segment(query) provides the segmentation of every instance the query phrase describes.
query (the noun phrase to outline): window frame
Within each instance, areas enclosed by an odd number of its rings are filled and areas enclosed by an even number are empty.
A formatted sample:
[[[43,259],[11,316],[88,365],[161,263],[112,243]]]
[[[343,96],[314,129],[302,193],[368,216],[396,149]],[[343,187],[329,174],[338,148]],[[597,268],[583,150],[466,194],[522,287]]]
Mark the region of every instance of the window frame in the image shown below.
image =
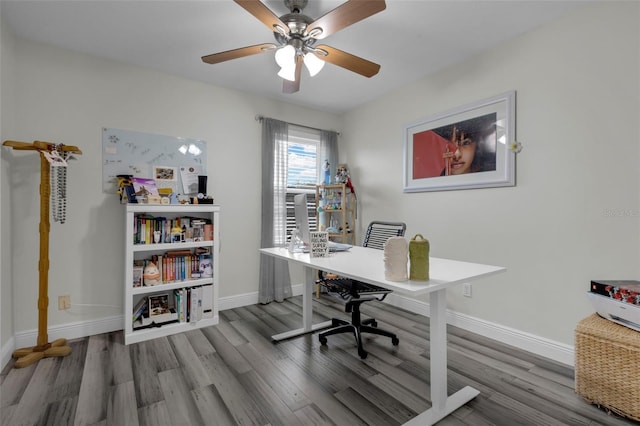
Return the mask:
[[[310,231],[316,231],[317,227],[315,209],[315,196],[321,162],[318,151],[320,150],[320,132],[298,126],[290,125],[288,133],[287,152],[290,144],[314,145],[316,150],[315,182],[311,185],[289,186],[289,182],[287,182],[286,199],[286,231],[287,239],[289,238],[293,229],[295,229],[295,216],[293,199],[295,195],[302,193],[307,193],[307,206]]]

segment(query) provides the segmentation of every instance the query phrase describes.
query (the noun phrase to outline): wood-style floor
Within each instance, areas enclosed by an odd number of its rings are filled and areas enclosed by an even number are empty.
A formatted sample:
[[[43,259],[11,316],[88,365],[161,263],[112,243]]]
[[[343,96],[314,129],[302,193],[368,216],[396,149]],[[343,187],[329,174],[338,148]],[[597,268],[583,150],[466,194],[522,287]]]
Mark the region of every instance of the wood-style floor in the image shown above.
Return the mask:
[[[72,354],[63,358],[49,358],[22,369],[12,368],[13,361],[1,372],[1,425],[172,425],[400,425],[429,407],[429,334],[427,318],[381,303],[364,304],[363,313],[378,318],[379,327],[395,331],[400,339],[399,347],[392,346],[388,338],[380,336],[368,338],[364,344],[370,355],[364,361],[358,357],[353,337],[346,335],[330,336],[328,346],[320,346],[317,335],[309,335],[274,344],[269,336],[301,326],[301,297],[295,297],[283,303],[251,306],[220,312],[220,325],[125,347],[121,331],[71,341]],[[481,391],[480,395],[438,425],[627,425],[635,423],[604,411],[583,401],[573,390],[573,372],[571,368],[450,326],[448,350],[450,394],[468,384]],[[342,306],[324,298],[314,302],[314,321],[322,321],[334,316],[347,318]]]

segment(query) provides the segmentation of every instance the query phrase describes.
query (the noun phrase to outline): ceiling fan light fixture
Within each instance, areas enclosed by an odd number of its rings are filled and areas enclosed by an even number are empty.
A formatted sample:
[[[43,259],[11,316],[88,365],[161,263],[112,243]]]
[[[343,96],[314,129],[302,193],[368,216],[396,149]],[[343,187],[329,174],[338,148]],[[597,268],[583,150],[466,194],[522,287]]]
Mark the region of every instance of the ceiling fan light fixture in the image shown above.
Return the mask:
[[[327,45],[314,46],[317,41],[384,10],[386,6],[385,0],[346,0],[336,8],[316,19],[307,16],[303,12],[309,0],[283,0],[285,5],[290,12],[279,17],[265,4],[267,0],[233,0],[239,5],[269,28],[275,39],[275,43],[264,43],[202,56],[202,61],[208,64],[216,64],[230,60],[275,50],[275,59],[280,69],[277,75],[286,80],[283,84],[283,93],[291,94],[299,91],[302,64],[303,62],[312,77],[318,74],[324,66],[325,61],[366,77],[372,77],[378,73],[380,65]]]
[[[294,81],[296,80],[295,75],[295,62],[293,66],[286,66],[281,68],[277,75],[282,78],[290,81]]]
[[[311,52],[307,52],[304,56],[304,63],[307,68],[309,72],[311,77],[315,76],[321,71],[325,64],[325,61],[324,61]]]
[[[285,46],[277,50],[275,54],[275,59],[277,64],[282,68],[295,67],[295,59],[296,51],[294,47],[290,45],[285,45]]]

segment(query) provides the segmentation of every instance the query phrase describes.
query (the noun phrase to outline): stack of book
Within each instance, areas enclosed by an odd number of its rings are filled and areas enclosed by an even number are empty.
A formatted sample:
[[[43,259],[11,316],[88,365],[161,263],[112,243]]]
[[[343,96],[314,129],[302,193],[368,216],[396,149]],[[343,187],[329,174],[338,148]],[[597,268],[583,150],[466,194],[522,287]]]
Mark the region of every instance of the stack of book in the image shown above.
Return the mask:
[[[160,293],[142,297],[135,306],[133,310],[133,329],[139,329],[153,327],[158,327],[172,323],[195,323],[204,318],[213,318],[213,310],[211,292],[211,284],[204,286],[198,286],[189,288],[175,289],[172,294],[166,293]]]

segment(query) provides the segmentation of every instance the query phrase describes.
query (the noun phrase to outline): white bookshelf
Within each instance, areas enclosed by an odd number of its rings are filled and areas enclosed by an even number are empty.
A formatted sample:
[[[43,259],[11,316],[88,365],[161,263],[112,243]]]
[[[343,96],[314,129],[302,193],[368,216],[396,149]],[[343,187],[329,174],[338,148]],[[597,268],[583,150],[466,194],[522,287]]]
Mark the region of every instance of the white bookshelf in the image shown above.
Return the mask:
[[[207,204],[191,205],[166,205],[128,204],[126,208],[125,245],[125,271],[124,332],[125,344],[129,344],[218,324],[219,247],[219,222],[220,206]],[[188,250],[192,252],[201,247],[209,247],[212,257],[212,277],[200,278],[190,278],[149,286],[134,287],[133,278],[134,260],[148,259],[155,255],[164,256],[167,251]],[[202,299],[204,310],[199,320],[168,323],[153,327],[135,329],[133,321],[133,310],[140,299],[167,293],[172,303],[174,290],[185,289],[192,289],[202,287]],[[170,220],[180,217],[205,219],[213,225],[213,240],[138,244],[134,243],[135,218],[143,216],[163,217]]]

